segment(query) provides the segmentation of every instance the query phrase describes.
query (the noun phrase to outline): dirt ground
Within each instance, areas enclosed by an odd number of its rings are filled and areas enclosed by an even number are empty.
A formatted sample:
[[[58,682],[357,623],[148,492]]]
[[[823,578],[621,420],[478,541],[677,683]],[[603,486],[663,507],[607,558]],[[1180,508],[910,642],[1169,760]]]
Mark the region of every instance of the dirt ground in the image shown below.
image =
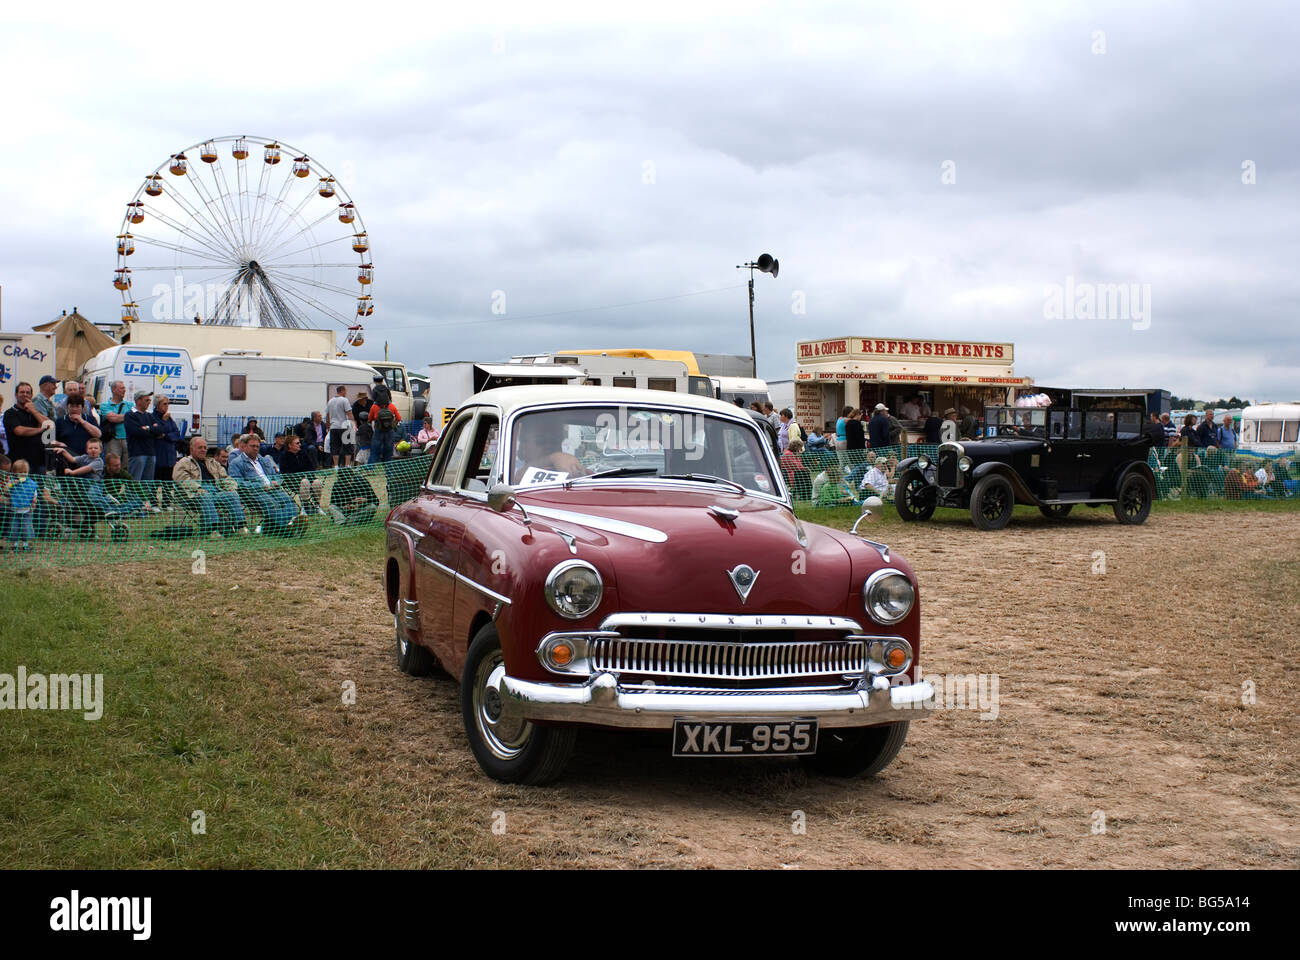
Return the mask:
[[[384,835],[373,837],[379,863],[400,866],[449,806],[470,811],[468,831],[490,831],[502,866],[808,868],[821,867],[1300,867],[1300,769],[1296,754],[1300,603],[1300,513],[1159,514],[1138,528],[1118,526],[1108,511],[1082,511],[1060,522],[1016,522],[998,533],[979,533],[959,514],[940,522],[874,528],[919,572],[925,675],[998,675],[998,711],[955,708],[917,714],[900,757],[876,779],[843,781],[810,776],[794,761],[673,760],[666,735],[586,733],[565,778],[551,787],[526,789],[496,784],[479,773],[462,732],[457,685],[445,675],[410,679],[394,667],[390,623],[378,585],[342,612],[329,612],[342,569],[357,583],[359,563],[328,560],[300,569],[291,553],[223,559],[224,574],[253,592],[280,579],[301,595],[324,597],[326,609],[309,630],[269,630],[256,642],[291,646],[294,665],[332,700],[342,679],[354,679],[359,694],[345,727],[310,721],[352,754],[355,774],[406,798],[386,814]]]

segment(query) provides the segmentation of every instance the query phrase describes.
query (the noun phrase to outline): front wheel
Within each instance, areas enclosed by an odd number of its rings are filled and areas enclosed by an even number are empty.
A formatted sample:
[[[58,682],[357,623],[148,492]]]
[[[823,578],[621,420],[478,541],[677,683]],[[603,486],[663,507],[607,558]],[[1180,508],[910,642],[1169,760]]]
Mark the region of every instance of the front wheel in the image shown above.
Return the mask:
[[[1152,501],[1152,490],[1147,480],[1139,474],[1129,474],[1121,485],[1118,498],[1113,507],[1115,516],[1118,522],[1128,525],[1138,525],[1144,523],[1150,512]]]
[[[502,782],[536,785],[552,782],[560,776],[573,750],[577,734],[570,728],[536,726],[526,719],[508,716],[499,689],[501,680],[505,675],[503,657],[495,624],[489,623],[479,630],[470,646],[462,674],[461,691],[462,718],[472,751],[481,768],[489,776]]]
[[[997,474],[990,474],[980,479],[973,489],[970,502],[970,511],[973,523],[979,529],[987,531],[1001,529],[1010,521],[1015,502],[1014,492],[1009,481]]]
[[[799,757],[806,768],[815,773],[830,776],[844,777],[871,776],[879,772],[889,765],[901,750],[908,732],[910,720],[885,725],[854,729],[829,729],[821,733],[816,754]]]
[[[927,521],[934,513],[936,506],[936,490],[928,484],[920,470],[909,468],[897,480],[895,490],[895,506],[900,517],[905,521]]]

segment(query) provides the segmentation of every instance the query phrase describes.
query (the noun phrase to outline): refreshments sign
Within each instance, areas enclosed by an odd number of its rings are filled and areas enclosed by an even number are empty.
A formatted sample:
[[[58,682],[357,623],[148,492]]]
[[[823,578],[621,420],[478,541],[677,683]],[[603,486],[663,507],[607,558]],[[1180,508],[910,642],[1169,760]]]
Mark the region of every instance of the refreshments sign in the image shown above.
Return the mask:
[[[941,362],[980,362],[1007,365],[1014,362],[1013,344],[968,341],[903,339],[895,337],[882,338],[843,337],[822,340],[802,341],[797,344],[797,360],[802,363],[830,360],[858,359],[875,360]]]

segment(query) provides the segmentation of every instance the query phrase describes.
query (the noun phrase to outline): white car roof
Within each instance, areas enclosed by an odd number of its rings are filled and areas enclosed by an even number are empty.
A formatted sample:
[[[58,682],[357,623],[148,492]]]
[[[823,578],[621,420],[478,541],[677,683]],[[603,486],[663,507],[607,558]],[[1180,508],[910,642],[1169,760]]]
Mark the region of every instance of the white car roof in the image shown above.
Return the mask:
[[[731,403],[686,393],[655,390],[577,385],[543,384],[494,388],[474,395],[462,403],[462,407],[477,403],[491,404],[500,407],[505,416],[520,408],[536,406],[563,406],[567,404],[592,404],[682,407],[748,422],[752,419],[747,411]]]

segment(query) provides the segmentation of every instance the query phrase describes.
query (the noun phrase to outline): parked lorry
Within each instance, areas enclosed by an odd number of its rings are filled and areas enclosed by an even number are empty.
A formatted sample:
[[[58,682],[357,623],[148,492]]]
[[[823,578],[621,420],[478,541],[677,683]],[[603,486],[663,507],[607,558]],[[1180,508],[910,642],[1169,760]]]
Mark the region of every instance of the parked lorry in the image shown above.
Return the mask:
[[[46,375],[55,376],[55,337],[50,333],[18,333],[0,332],[0,394],[5,397],[6,406],[11,403],[17,383],[26,382],[31,384],[35,393],[41,377]]]

